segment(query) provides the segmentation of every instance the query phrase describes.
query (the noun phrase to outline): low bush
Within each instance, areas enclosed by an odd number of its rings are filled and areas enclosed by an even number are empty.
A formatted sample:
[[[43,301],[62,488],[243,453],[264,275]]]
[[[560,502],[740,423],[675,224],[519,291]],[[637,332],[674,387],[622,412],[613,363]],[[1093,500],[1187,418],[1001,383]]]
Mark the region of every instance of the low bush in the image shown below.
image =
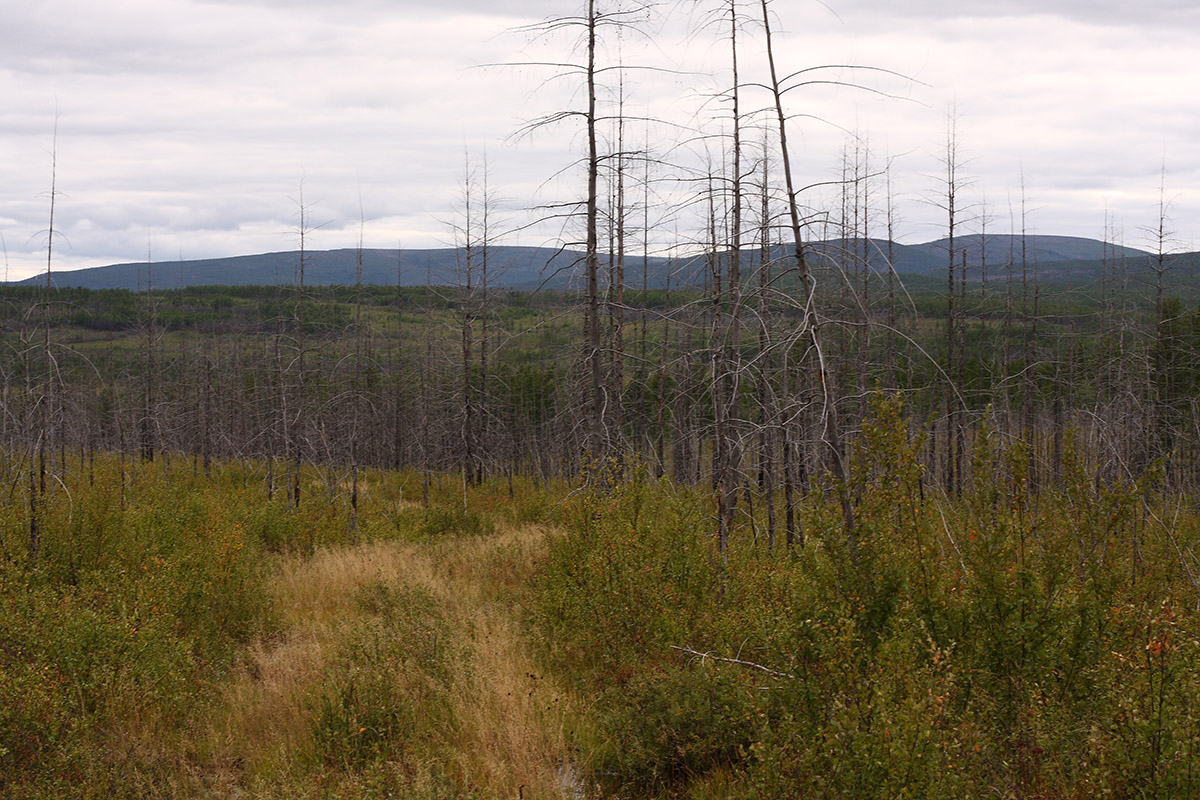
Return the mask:
[[[447,508],[432,508],[427,511],[420,527],[421,534],[426,537],[435,537],[453,535],[475,536],[495,533],[495,525],[491,518],[472,509],[459,507]]]
[[[198,492],[185,478],[169,484],[156,473],[146,472],[135,483],[116,476],[122,464],[103,462],[94,484],[84,480],[65,483],[42,511],[36,561],[15,526],[6,527],[0,575],[0,792],[9,797],[84,796],[152,794],[166,777],[156,761],[158,744],[182,729],[210,698],[213,687],[230,668],[239,646],[272,626],[261,548],[220,494]],[[118,483],[129,486],[126,493],[107,491]]]
[[[845,529],[837,485],[815,486],[800,508],[804,544],[769,551],[745,514],[725,553],[717,553],[712,496],[648,481],[577,492],[535,584],[531,621],[546,665],[597,702],[577,742],[587,769],[613,792],[704,795],[707,780],[724,794],[748,797],[1200,797],[1200,622],[1190,554],[1200,543],[1200,517],[1180,499],[1159,496],[1154,470],[1135,482],[1103,486],[1085,469],[1072,441],[1065,442],[1058,483],[1035,494],[1029,489],[1028,454],[1020,443],[1001,444],[984,429],[975,447],[974,482],[957,498],[934,493],[922,478],[921,449],[895,401],[882,401],[860,432],[850,487],[856,526]]]

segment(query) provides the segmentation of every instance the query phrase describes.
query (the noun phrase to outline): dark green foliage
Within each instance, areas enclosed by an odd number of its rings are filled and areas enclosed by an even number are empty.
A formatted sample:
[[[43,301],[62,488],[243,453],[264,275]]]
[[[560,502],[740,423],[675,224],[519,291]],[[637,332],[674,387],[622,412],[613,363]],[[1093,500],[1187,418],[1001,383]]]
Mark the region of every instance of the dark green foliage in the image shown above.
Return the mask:
[[[731,778],[735,797],[1180,797],[1200,794],[1200,671],[1200,625],[1195,614],[1198,597],[1183,555],[1200,540],[1200,518],[1185,506],[1172,512],[1170,528],[1155,523],[1175,504],[1156,495],[1153,470],[1139,483],[1098,484],[1075,440],[1064,444],[1060,490],[1035,494],[1029,488],[1030,453],[983,428],[974,439],[973,483],[955,500],[924,486],[921,439],[913,438],[898,402],[879,401],[856,443],[853,485],[857,529],[848,537],[833,492],[814,492],[803,505],[806,547],[771,553],[743,527],[722,562],[711,537],[711,498],[640,482],[606,495],[579,493],[538,583],[534,621],[549,665],[597,699],[589,733],[580,742],[596,778],[616,791],[682,793]]]
[[[143,474],[125,498],[106,488],[121,485],[116,462],[106,458],[96,468],[100,489],[72,481],[45,517],[37,569],[29,570],[19,544],[23,519],[18,507],[4,504],[0,574],[0,793],[10,796],[102,795],[108,786],[129,788],[121,761],[109,751],[108,731],[128,719],[153,720],[165,736],[210,702],[214,685],[230,668],[238,646],[271,628],[260,545],[224,504],[228,496],[198,493],[190,480],[167,485],[156,473]]]
[[[439,507],[429,509],[420,527],[420,531],[423,536],[432,537],[451,535],[481,535],[494,533],[495,527],[491,519],[474,510],[458,507]]]
[[[698,660],[682,668],[672,665],[636,673],[626,683],[595,696],[596,726],[603,733],[590,765],[597,776],[614,785],[630,785],[645,788],[658,788],[683,783],[712,770],[737,765],[754,739],[760,723],[754,688],[715,664],[704,665]]]

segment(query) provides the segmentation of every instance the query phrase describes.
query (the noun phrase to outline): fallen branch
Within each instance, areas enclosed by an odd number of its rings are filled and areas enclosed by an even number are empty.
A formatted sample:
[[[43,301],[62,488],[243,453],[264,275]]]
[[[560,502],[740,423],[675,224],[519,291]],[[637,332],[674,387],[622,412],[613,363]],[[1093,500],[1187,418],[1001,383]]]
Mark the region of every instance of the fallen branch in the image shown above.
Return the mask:
[[[703,662],[706,658],[721,662],[735,664],[763,672],[774,677],[794,679],[795,675],[776,671],[763,665],[739,659],[720,656],[710,652],[700,652],[690,648],[670,645],[671,649],[700,658]]]

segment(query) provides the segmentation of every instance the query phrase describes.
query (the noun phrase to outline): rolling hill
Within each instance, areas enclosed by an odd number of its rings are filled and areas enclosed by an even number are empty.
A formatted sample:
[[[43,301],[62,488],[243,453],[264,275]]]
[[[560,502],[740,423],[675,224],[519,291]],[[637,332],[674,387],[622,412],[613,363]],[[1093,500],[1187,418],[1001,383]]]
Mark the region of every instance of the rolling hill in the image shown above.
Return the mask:
[[[297,280],[300,254],[292,251],[209,259],[146,263],[125,263],[52,273],[51,281],[59,287],[141,290],[149,284],[160,289],[205,285],[268,285],[291,284]],[[582,253],[548,247],[494,246],[488,250],[488,283],[495,288],[530,290],[542,287],[561,289],[575,285],[582,270]],[[366,249],[361,251],[362,282],[375,285],[456,285],[465,280],[465,255],[462,250],[448,249]],[[1124,259],[1136,269],[1148,266],[1150,253],[1079,237],[1033,235],[1024,238],[1024,262],[1046,276],[1085,275],[1100,271],[1102,259]],[[631,255],[626,258],[627,284],[640,287],[644,275],[651,288],[662,288],[670,275],[671,285],[682,285],[701,272],[703,256],[672,258]],[[306,252],[304,281],[310,285],[355,284],[361,253],[354,248]],[[1021,263],[1022,237],[969,235],[955,240],[955,251],[966,252],[969,265],[978,265],[984,255],[987,264],[999,271],[1007,262]],[[893,243],[890,249],[894,266],[898,274],[936,274],[947,267],[949,241],[945,239],[910,245]],[[865,254],[873,270],[886,270],[889,242],[878,239],[845,239],[812,243],[809,247],[814,263],[837,263],[846,254]],[[757,249],[746,249],[747,269],[753,269],[758,261]],[[45,273],[16,283],[20,285],[42,285],[45,281]],[[476,254],[473,280],[478,281],[481,264]]]

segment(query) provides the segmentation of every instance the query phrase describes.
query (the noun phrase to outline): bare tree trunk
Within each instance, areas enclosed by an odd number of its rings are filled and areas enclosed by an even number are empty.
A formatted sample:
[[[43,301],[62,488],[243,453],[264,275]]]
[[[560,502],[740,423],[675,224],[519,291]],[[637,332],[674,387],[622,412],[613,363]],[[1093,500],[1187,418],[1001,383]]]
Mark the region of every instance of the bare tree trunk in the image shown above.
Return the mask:
[[[741,447],[737,422],[740,373],[741,239],[742,211],[740,90],[738,65],[736,0],[729,0],[728,9],[730,30],[729,39],[732,72],[731,109],[732,118],[731,187],[729,235],[728,299],[722,303],[720,288],[714,285],[715,310],[717,314],[719,338],[714,341],[716,360],[714,395],[717,406],[717,434],[720,446],[715,458],[719,458],[718,522],[718,545],[721,553],[725,553],[735,517],[740,469]]]
[[[393,390],[393,428],[392,432],[393,468],[398,469],[404,464],[405,447],[403,417],[404,408],[403,359],[404,334],[403,329],[403,261],[402,250],[398,241],[397,251],[396,314],[396,339]]]
[[[659,350],[657,366],[656,429],[655,433],[656,477],[662,477],[666,471],[665,451],[666,371],[666,359],[671,340],[670,314],[664,316],[662,342]],[[665,283],[665,303],[669,309],[671,272],[668,267]],[[678,420],[676,420],[675,432],[678,437]]]
[[[305,330],[305,274],[307,263],[308,209],[305,205],[301,186],[299,201],[299,257],[297,273],[297,291],[293,313],[293,321],[295,328],[296,356],[296,370],[294,423],[291,438],[291,488],[290,495],[291,507],[299,509],[301,498],[302,437],[297,431],[303,431],[305,424],[305,357],[306,353]]]
[[[776,541],[775,476],[774,455],[776,436],[775,406],[773,396],[772,376],[775,372],[775,360],[770,345],[771,306],[768,293],[771,287],[772,262],[770,229],[771,213],[769,198],[769,165],[768,150],[764,142],[761,180],[759,292],[759,329],[758,356],[760,363],[758,376],[759,444],[759,488],[763,495],[766,508],[768,549],[773,551]]]
[[[1035,284],[1034,312],[1030,314],[1029,301],[1029,277],[1026,226],[1027,219],[1025,207],[1024,178],[1022,174],[1021,185],[1021,266],[1022,288],[1022,312],[1024,347],[1023,387],[1023,440],[1030,451],[1029,480],[1028,484],[1030,493],[1036,493],[1038,481],[1036,450],[1035,412],[1035,371],[1037,299],[1036,273],[1034,277]]]
[[[887,298],[888,307],[887,316],[887,326],[886,385],[893,391],[898,390],[896,370],[896,327],[897,321],[895,301],[895,241],[893,204],[894,200],[891,179],[891,163],[889,158],[886,174],[887,205],[886,210],[887,222],[887,267],[888,271]]]
[[[211,437],[212,397],[212,369],[210,355],[205,344],[204,364],[201,445],[201,451],[204,474],[206,478],[211,478],[211,462],[212,458]]]
[[[814,280],[807,266],[801,231],[798,198],[793,178],[787,139],[787,118],[783,105],[781,88],[775,65],[767,0],[760,0],[771,81],[771,87],[777,120],[793,244],[793,256],[803,290],[803,311],[802,332],[809,342],[815,355],[817,376],[822,395],[824,416],[822,440],[828,453],[831,470],[838,483],[838,491],[846,537],[853,551],[857,551],[857,537],[855,531],[854,511],[849,492],[849,472],[843,456],[835,399],[827,374],[818,334],[814,306]]]
[[[156,310],[156,304],[153,292],[153,271],[151,254],[148,248],[147,255],[146,320],[146,335],[143,371],[143,399],[142,416],[140,422],[140,445],[141,457],[144,462],[153,462],[155,454],[155,410],[157,406]]]
[[[609,407],[613,442],[623,457],[625,449],[624,421],[624,334],[626,234],[625,192],[624,111],[624,80],[622,71],[619,85],[615,163],[616,183],[613,204],[611,212],[614,241],[610,257],[615,265],[608,294],[612,301],[609,305],[611,332],[611,374]]]
[[[360,202],[360,226],[356,260],[355,304],[354,313],[354,387],[352,397],[352,420],[350,450],[351,475],[350,519],[349,524],[352,544],[358,544],[358,494],[360,447],[359,443],[362,425],[361,414],[363,387],[363,338],[362,317],[363,257],[365,218]]]
[[[476,442],[474,422],[474,403],[472,379],[473,357],[473,335],[475,311],[474,284],[475,235],[472,203],[474,178],[468,162],[464,182],[465,217],[462,234],[464,238],[459,257],[459,286],[463,293],[461,297],[462,313],[460,324],[461,336],[461,420],[462,459],[460,465],[464,481],[472,483],[476,469]]]
[[[946,206],[948,226],[946,353],[946,379],[944,395],[945,430],[945,465],[944,484],[947,494],[954,496],[958,494],[957,455],[958,448],[956,402],[956,351],[957,347],[955,298],[957,287],[955,280],[955,264],[957,252],[955,246],[957,227],[956,207],[958,183],[955,126],[956,120],[952,113],[948,123],[945,163],[946,171]]]
[[[492,201],[489,191],[488,163],[485,155],[482,170],[482,190],[483,196],[480,265],[480,289],[481,295],[479,309],[481,332],[479,347],[480,374],[478,395],[482,430],[481,456],[478,463],[478,470],[475,477],[477,483],[482,483],[484,475],[485,465],[489,463],[488,451],[491,445],[487,432],[487,422],[492,416],[488,411],[490,400],[488,384],[489,368],[489,338],[488,327],[489,305],[489,278],[488,274],[491,236],[489,217]],[[511,470],[508,475],[510,498],[512,494]]]
[[[598,151],[596,65],[598,13],[595,0],[588,0],[586,23],[586,81],[587,109],[585,118],[588,153],[587,173],[585,267],[586,277],[587,341],[586,345],[591,397],[589,449],[596,458],[607,456],[608,444],[604,423],[604,391],[600,320],[598,228],[598,180],[600,160]]]
[[[41,425],[36,437],[31,438],[31,446],[36,447],[37,479],[35,488],[33,453],[30,458],[30,509],[28,551],[30,570],[36,570],[41,547],[40,507],[39,500],[44,500],[47,490],[47,466],[50,438],[55,432],[55,366],[51,349],[50,329],[51,325],[50,302],[52,284],[51,280],[57,192],[57,123],[56,119],[52,152],[52,169],[49,220],[47,236],[47,266],[41,306],[42,314],[42,386],[39,401],[41,408]]]

